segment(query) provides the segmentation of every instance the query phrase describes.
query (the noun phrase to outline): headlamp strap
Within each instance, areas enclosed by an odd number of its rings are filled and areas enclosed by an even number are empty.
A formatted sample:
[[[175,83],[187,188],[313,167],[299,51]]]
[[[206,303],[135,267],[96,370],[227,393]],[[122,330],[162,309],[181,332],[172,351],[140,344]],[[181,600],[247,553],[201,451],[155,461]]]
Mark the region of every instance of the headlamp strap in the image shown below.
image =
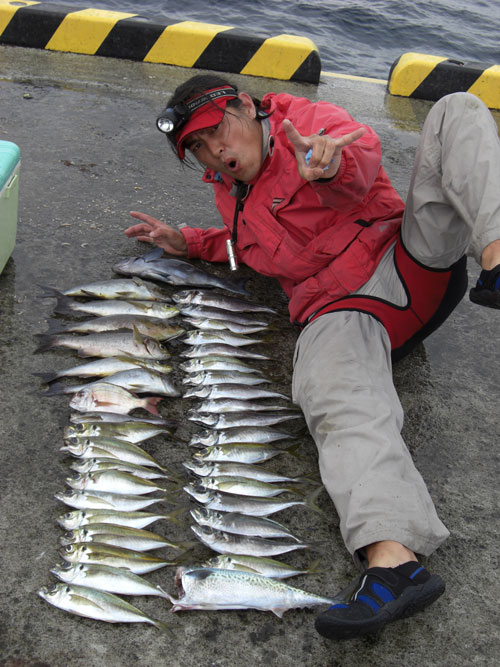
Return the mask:
[[[190,115],[191,115],[198,109],[208,103],[213,102],[218,99],[226,97],[237,98],[237,93],[234,88],[225,86],[224,88],[220,88],[205,92],[201,95],[185,103]]]

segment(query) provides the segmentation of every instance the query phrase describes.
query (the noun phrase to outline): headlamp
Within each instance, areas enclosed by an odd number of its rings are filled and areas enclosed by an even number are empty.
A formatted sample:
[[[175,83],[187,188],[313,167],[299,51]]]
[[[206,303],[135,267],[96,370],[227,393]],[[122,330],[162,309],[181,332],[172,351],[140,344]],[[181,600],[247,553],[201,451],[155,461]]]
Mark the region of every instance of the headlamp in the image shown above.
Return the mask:
[[[224,109],[228,98],[237,98],[237,92],[232,86],[222,86],[224,87],[214,89],[207,91],[184,103],[177,104],[173,107],[167,107],[158,117],[156,123],[159,130],[165,134],[178,133],[197,112],[207,105],[213,105],[216,110]]]
[[[156,122],[159,130],[163,133],[168,134],[174,131],[178,131],[186,123],[190,116],[190,112],[184,104],[179,104],[172,107],[168,107],[161,113]]]

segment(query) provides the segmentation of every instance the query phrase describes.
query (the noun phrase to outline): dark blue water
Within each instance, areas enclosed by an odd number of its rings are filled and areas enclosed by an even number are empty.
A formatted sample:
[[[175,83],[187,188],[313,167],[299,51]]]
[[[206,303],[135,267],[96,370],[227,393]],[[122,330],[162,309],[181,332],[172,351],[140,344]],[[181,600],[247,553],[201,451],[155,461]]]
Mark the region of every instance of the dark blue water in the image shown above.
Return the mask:
[[[500,0],[416,0],[410,3],[403,0],[378,0],[355,2],[347,0],[227,0],[185,0],[181,3],[163,0],[77,0],[69,3],[73,6],[98,8],[135,13],[148,18],[191,20],[237,27],[247,31],[270,36],[286,33],[308,37],[313,40],[320,52],[323,71],[387,79],[392,62],[403,53],[411,51],[469,61],[500,65]]]

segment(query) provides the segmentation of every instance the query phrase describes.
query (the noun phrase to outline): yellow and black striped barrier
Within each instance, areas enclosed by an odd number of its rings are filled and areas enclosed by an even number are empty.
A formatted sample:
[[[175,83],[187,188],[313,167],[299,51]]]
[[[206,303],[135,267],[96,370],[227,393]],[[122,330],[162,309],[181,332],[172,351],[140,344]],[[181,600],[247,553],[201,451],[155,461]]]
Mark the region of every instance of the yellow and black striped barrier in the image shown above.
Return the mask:
[[[319,83],[321,71],[320,57],[314,42],[304,37],[283,34],[268,38],[247,33],[231,26],[208,24],[190,21],[157,23],[139,15],[90,8],[74,10],[70,6],[27,0],[0,0],[0,44],[70,52],[205,69],[311,83]]]
[[[455,92],[468,92],[477,96],[491,109],[500,109],[500,65],[493,65],[471,62],[463,62],[459,60],[410,52],[404,54],[393,63],[390,71],[388,83],[389,94],[435,101],[447,94]]]

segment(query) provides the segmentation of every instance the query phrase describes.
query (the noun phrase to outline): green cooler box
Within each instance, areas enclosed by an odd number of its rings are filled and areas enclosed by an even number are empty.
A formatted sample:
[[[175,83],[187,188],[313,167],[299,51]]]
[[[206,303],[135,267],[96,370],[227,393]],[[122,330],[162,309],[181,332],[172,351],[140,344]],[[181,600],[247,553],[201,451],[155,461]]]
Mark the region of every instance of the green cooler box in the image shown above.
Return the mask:
[[[20,162],[20,151],[17,145],[11,142],[5,141],[0,141],[0,273],[2,272],[15,246],[17,226],[18,210],[18,195]]]

